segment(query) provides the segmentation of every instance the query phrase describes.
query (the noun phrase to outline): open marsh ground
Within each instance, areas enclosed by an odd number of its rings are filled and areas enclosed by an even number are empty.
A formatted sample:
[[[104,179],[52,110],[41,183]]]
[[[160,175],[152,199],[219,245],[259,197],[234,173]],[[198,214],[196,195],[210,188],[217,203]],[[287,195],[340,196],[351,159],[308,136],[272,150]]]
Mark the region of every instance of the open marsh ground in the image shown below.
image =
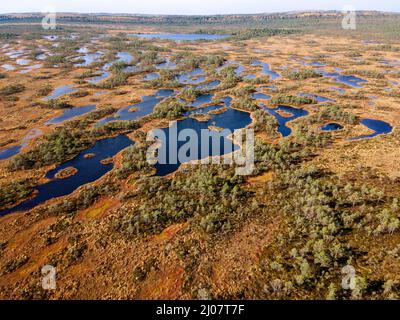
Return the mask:
[[[210,18],[211,24],[183,17],[155,20],[151,17],[62,15],[57,30],[41,30],[36,14],[0,17],[0,299],[392,299],[400,297],[400,43],[399,35],[400,14],[363,13],[358,30],[340,30],[340,15],[321,13],[289,15],[285,22],[275,16],[269,17],[267,27],[252,16]],[[250,176],[235,176],[235,165],[206,165],[186,163],[174,166],[148,164],[146,134],[153,128],[167,128],[172,120],[178,121],[178,129],[212,130],[249,128],[255,131],[255,170]],[[57,290],[44,290],[41,285],[41,270],[44,265],[56,266]],[[355,289],[342,288],[342,268],[349,265],[355,268]]]

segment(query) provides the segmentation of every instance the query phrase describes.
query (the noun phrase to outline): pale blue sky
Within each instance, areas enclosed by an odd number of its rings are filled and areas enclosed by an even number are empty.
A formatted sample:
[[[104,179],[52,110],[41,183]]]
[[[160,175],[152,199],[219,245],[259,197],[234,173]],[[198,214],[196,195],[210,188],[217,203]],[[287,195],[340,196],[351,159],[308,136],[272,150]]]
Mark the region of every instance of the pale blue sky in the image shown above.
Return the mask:
[[[47,7],[54,7],[56,11],[63,12],[81,12],[94,13],[98,12],[117,13],[171,14],[214,14],[237,13],[251,13],[280,12],[296,10],[340,10],[345,6],[353,6],[358,10],[375,10],[400,12],[400,0],[66,0],[15,0],[10,2],[5,0],[0,0],[0,13],[23,12],[38,12],[43,11]]]

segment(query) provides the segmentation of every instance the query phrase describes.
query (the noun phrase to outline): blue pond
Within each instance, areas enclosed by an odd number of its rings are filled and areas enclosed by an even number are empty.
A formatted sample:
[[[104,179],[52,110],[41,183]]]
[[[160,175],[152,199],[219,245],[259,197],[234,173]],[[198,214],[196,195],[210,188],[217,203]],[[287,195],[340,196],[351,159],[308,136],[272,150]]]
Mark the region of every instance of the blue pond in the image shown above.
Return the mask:
[[[235,70],[235,74],[239,76],[241,76],[244,71],[245,71],[245,67],[242,65],[240,65],[236,67]]]
[[[205,82],[204,72],[201,68],[197,68],[192,71],[187,73],[181,74],[178,76],[177,77],[177,81],[181,84],[192,84],[194,85],[202,83],[204,80]]]
[[[44,98],[45,101],[47,101],[58,98],[66,94],[72,93],[77,91],[78,90],[74,89],[72,85],[64,85],[66,86],[61,86],[56,88],[52,93],[50,96]]]
[[[28,132],[28,133],[22,140],[21,144],[19,145],[14,146],[6,148],[0,150],[0,160],[4,160],[9,158],[20,153],[21,149],[27,146],[28,143],[33,139],[41,135],[42,131],[39,129],[33,129]]]
[[[132,62],[133,58],[131,54],[128,52],[118,52],[117,55],[117,61],[115,62],[123,62],[128,64]]]
[[[213,98],[213,94],[202,94],[193,101],[190,105],[192,107],[197,107],[201,105],[211,103],[211,102]]]
[[[104,65],[102,69],[104,70],[108,70],[114,63],[123,62],[127,64],[131,63],[133,59],[132,55],[128,52],[118,52],[116,55],[117,59],[113,61],[109,62],[108,62]]]
[[[303,97],[307,97],[315,99],[318,102],[334,102],[334,100],[324,97],[314,94],[303,93],[299,93],[298,96]]]
[[[83,56],[78,58],[85,60],[81,63],[75,64],[76,67],[83,67],[88,66],[99,59],[102,55],[101,53],[88,53],[90,54],[86,54]]]
[[[228,61],[222,66],[217,69],[217,73],[228,66],[232,65],[236,67],[235,68],[234,71],[236,75],[244,78],[245,79],[250,79],[248,80],[255,79],[256,77],[256,76],[252,74],[244,75],[246,69],[243,65],[236,63],[238,62],[233,61],[229,60],[231,61]]]
[[[123,72],[128,73],[135,73],[141,70],[142,69],[138,66],[126,66],[123,70]]]
[[[113,168],[113,164],[102,164],[100,161],[107,158],[112,157],[122,150],[134,143],[126,135],[119,135],[119,136],[98,141],[91,147],[82,152],[75,158],[60,165],[46,174],[46,178],[51,180],[46,183],[37,186],[37,195],[33,198],[22,203],[12,208],[0,211],[0,216],[18,211],[28,210],[50,199],[67,195],[71,193],[81,186],[94,181],[101,177]],[[55,179],[54,177],[57,172],[71,166],[79,170],[75,175],[62,179]],[[85,154],[94,153],[96,155],[91,158],[85,158]]]
[[[160,74],[156,73],[148,73],[150,74],[146,74],[144,77],[144,80],[147,81],[155,80],[156,79],[160,78]]]
[[[31,61],[27,59],[17,59],[16,62],[18,65],[25,66],[29,65]]]
[[[211,111],[219,109],[223,107],[222,105],[218,104],[213,104],[215,105],[211,105],[204,107],[198,108],[191,110],[188,111],[184,113],[185,118],[186,117],[192,114],[198,113],[199,114],[205,114]]]
[[[212,90],[219,86],[221,82],[219,80],[215,80],[210,82],[202,84],[196,87],[197,90]]]
[[[292,130],[288,127],[285,125],[289,122],[301,117],[307,116],[309,114],[307,110],[299,109],[288,106],[278,105],[275,109],[265,108],[263,109],[265,110],[273,116],[275,117],[279,124],[278,131],[279,132],[281,133],[283,137],[289,136],[291,134]],[[290,114],[290,116],[286,117],[279,114],[279,111],[284,112]]]
[[[324,131],[335,131],[343,129],[343,126],[339,124],[335,123],[329,123],[321,127],[321,130]]]
[[[133,105],[127,107],[119,110],[116,114],[116,116],[113,116],[102,119],[97,124],[104,124],[112,121],[127,120],[135,120],[139,118],[143,117],[152,113],[155,106],[163,99],[172,95],[175,92],[172,90],[166,90],[165,89],[157,91],[155,95],[145,96],[142,97],[142,101],[140,103]],[[131,108],[137,108],[137,111],[130,111]]]
[[[166,59],[166,61],[156,65],[156,68],[159,69],[175,69],[177,67],[176,63],[173,62],[168,59]]]
[[[202,159],[210,156],[227,154],[238,149],[238,146],[231,144],[232,148],[229,150],[224,150],[224,143],[229,135],[228,132],[224,132],[219,133],[208,128],[211,124],[221,128],[228,129],[232,132],[237,129],[243,128],[251,123],[251,119],[248,113],[230,108],[231,98],[222,98],[228,110],[222,114],[212,115],[212,118],[208,121],[202,122],[189,118],[176,122],[178,136],[180,132],[185,129],[191,129],[196,131],[197,136],[201,138],[201,130],[208,130],[209,135],[220,141],[220,147],[210,141],[208,151],[206,145],[202,145],[199,138],[197,152],[194,154],[186,154],[188,161]],[[163,150],[166,154],[166,164],[157,163],[155,167],[157,170],[157,176],[164,176],[176,171],[182,163],[178,160],[176,164],[171,164],[170,157],[177,157],[177,153],[183,145],[189,141],[188,137],[186,140],[177,142],[177,149],[172,152],[166,152],[170,147],[170,140],[168,128],[161,129],[165,135],[165,140],[159,136],[162,146],[158,153],[163,155]],[[176,142],[176,137],[173,141]]]
[[[21,145],[16,145],[18,146],[14,146],[6,148],[0,150],[0,160],[4,160],[9,158],[19,153],[21,150],[23,146]]]
[[[88,80],[89,83],[91,83],[95,84],[100,82],[104,80],[110,76],[110,73],[106,71],[103,72],[103,73]]]
[[[329,77],[333,78],[337,81],[339,82],[355,88],[361,88],[363,84],[368,82],[367,80],[354,76],[340,75],[342,74],[336,73],[332,73],[322,72],[322,75],[325,77]]]
[[[164,40],[183,41],[187,41],[208,40],[217,40],[226,38],[230,36],[231,35],[215,34],[177,34],[161,33],[157,33],[155,34],[129,34],[129,36],[133,36],[145,39],[157,39]]]
[[[361,88],[363,83],[367,83],[367,80],[362,79],[358,77],[352,76],[348,76],[340,75],[340,76],[336,78],[336,80],[347,85],[357,88]]]
[[[316,61],[314,62],[310,62],[305,64],[308,66],[318,67],[322,67],[326,66],[326,64]]]
[[[97,105],[88,105],[83,107],[71,108],[64,110],[63,114],[57,117],[53,118],[49,120],[45,123],[46,125],[57,124],[61,123],[65,121],[69,120],[87,113],[95,109]]]
[[[253,74],[247,74],[249,75],[245,75],[244,74],[243,79],[248,80],[252,80],[257,78],[257,76]]]
[[[11,71],[15,70],[15,67],[9,64],[5,64],[1,65],[1,67],[7,70]]]
[[[254,61],[252,64],[252,66],[262,66],[262,73],[269,76],[271,81],[272,81],[280,77],[280,75],[276,72],[272,70],[271,69],[268,63],[266,63],[259,61]]]
[[[368,138],[372,138],[379,135],[383,134],[387,134],[391,132],[393,128],[391,125],[386,122],[380,120],[368,119],[365,119],[361,120],[361,124],[362,124],[375,132],[369,135],[364,135],[349,139],[352,140],[356,140]]]
[[[271,99],[271,96],[260,92],[256,92],[252,94],[252,98],[256,100],[267,100]]]

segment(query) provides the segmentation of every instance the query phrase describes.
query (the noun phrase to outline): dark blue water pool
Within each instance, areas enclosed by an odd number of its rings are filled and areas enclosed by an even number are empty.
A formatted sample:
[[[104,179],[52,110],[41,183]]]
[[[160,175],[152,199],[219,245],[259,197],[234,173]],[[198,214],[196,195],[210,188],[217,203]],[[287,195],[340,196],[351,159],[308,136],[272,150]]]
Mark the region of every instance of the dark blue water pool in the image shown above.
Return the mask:
[[[154,80],[160,78],[160,74],[156,73],[149,73],[145,75],[144,78],[145,81],[149,81]]]
[[[336,80],[347,85],[357,88],[361,88],[363,86],[361,85],[368,82],[368,81],[358,77],[354,76],[350,76],[340,75],[340,76],[336,78]]]
[[[14,146],[6,148],[0,150],[0,160],[4,160],[9,158],[19,153],[21,150],[23,146],[21,145],[16,145],[18,146]]]
[[[368,138],[372,138],[379,135],[383,134],[387,134],[391,132],[394,128],[388,123],[380,120],[368,119],[364,119],[359,122],[362,124],[375,132],[369,135],[364,135],[349,139],[352,140],[356,140]]]
[[[176,63],[173,62],[168,59],[165,60],[165,61],[161,63],[156,65],[156,68],[159,69],[175,69],[177,67]]]
[[[211,102],[213,98],[213,94],[202,94],[194,100],[190,105],[192,107],[197,107],[201,105],[211,103]]]
[[[265,106],[264,110],[265,110],[269,113],[276,118],[279,124],[278,131],[279,132],[281,133],[283,137],[289,136],[290,135],[292,131],[286,124],[289,122],[301,117],[307,116],[309,114],[308,111],[301,109],[295,108],[288,106],[287,106],[280,105],[273,109],[267,108]],[[278,112],[281,111],[289,114],[289,116],[287,117],[283,116]]]
[[[95,84],[100,82],[104,80],[110,76],[111,74],[109,72],[105,71],[103,71],[100,75],[93,77],[87,81],[90,83],[91,83]]]
[[[269,76],[271,81],[272,81],[280,77],[280,74],[272,70],[271,71],[270,64],[259,61],[254,61],[252,64],[252,66],[261,66],[262,68],[262,73]]]
[[[72,93],[78,91],[71,85],[64,85],[66,86],[61,86],[56,88],[52,93],[50,96],[44,98],[43,100],[47,101],[58,98],[66,94]]]
[[[118,52],[116,55],[117,59],[113,61],[109,62],[106,63],[102,68],[103,70],[107,70],[114,64],[119,62],[123,62],[128,64],[132,62],[133,58],[131,54],[128,52]]]
[[[190,72],[178,75],[177,77],[177,81],[181,84],[192,84],[194,85],[199,84],[205,81],[204,72],[201,68],[196,68]]]
[[[198,108],[191,110],[188,111],[184,113],[185,118],[186,117],[192,114],[207,114],[208,112],[222,108],[223,108],[223,105],[219,104],[213,104],[215,105],[211,105],[204,107]]]
[[[234,71],[236,75],[241,76],[244,71],[245,71],[245,67],[242,65],[238,65],[235,69],[235,71]]]
[[[108,117],[100,120],[97,124],[104,124],[112,121],[127,120],[135,120],[150,114],[152,113],[155,106],[163,99],[172,95],[175,92],[172,90],[168,90],[162,89],[164,90],[158,90],[155,95],[145,96],[142,97],[142,101],[140,103],[129,106],[118,111],[115,116]],[[137,110],[133,112],[129,110],[132,108],[136,108]]]
[[[242,76],[244,80],[252,80],[257,78],[257,76],[253,74],[248,74],[243,76]]]
[[[271,96],[260,92],[256,92],[252,94],[252,98],[256,100],[267,100],[271,99]]]
[[[22,148],[26,147],[31,140],[41,135],[42,135],[42,131],[39,129],[33,128],[35,129],[30,130],[25,137],[24,137],[19,145],[14,146],[6,148],[0,150],[0,160],[4,160],[10,158],[15,155],[19,154]]]
[[[64,110],[63,114],[59,116],[49,120],[45,123],[46,125],[57,124],[61,123],[65,121],[69,120],[87,113],[95,109],[97,105],[88,105],[81,107],[71,108]]]
[[[343,126],[337,123],[329,123],[321,127],[321,130],[324,131],[335,131],[343,129]]]
[[[117,58],[116,62],[123,62],[128,64],[132,62],[133,60],[133,59],[132,55],[128,52],[118,52],[117,54]]]
[[[333,78],[337,81],[346,85],[356,88],[361,88],[363,84],[367,83],[368,81],[364,79],[355,76],[349,75],[342,75],[338,73],[334,72],[333,73],[327,72],[321,72],[321,73],[324,77],[328,77]]]
[[[74,66],[79,67],[83,67],[88,66],[94,62],[95,62],[103,55],[100,53],[89,53],[84,55],[80,57],[79,58],[79,59],[83,59],[84,61],[80,63],[75,64]]]
[[[212,90],[219,86],[221,82],[219,80],[215,80],[204,84],[202,84],[196,87],[197,90]]]
[[[120,136],[97,141],[93,146],[82,152],[75,158],[60,165],[46,174],[46,178],[51,179],[49,182],[37,186],[38,193],[35,197],[20,204],[12,208],[0,211],[0,216],[18,211],[28,210],[48,200],[70,194],[82,185],[92,182],[98,179],[108,172],[113,168],[113,164],[102,164],[100,161],[107,158],[112,157],[122,150],[134,143],[126,135],[118,135]],[[77,174],[64,179],[55,179],[54,175],[61,170],[72,166],[78,170]],[[89,158],[85,158],[85,154],[93,153],[96,156]]]
[[[302,97],[306,97],[314,99],[318,102],[334,102],[334,100],[324,97],[315,94],[303,93],[299,93],[298,96]]]
[[[192,129],[196,131],[198,138],[198,153],[187,155],[191,158],[188,160],[196,160],[205,158],[209,156],[227,154],[238,149],[238,146],[231,144],[232,149],[228,150],[225,150],[224,145],[229,134],[224,132],[220,133],[208,129],[209,125],[213,125],[221,128],[228,129],[232,132],[237,129],[243,128],[251,123],[251,118],[248,113],[230,108],[231,98],[223,98],[222,100],[228,109],[227,111],[221,114],[213,115],[209,121],[203,122],[189,118],[176,122],[178,135],[183,129]],[[170,147],[169,129],[165,128],[161,130],[165,133],[166,140],[161,139],[162,147],[166,155],[167,164],[162,164],[158,163],[154,166],[157,170],[157,176],[164,176],[177,170],[181,164],[177,156],[179,150],[189,139],[177,142],[177,148],[170,152],[166,152]],[[202,145],[200,139],[202,129],[207,130],[210,136],[220,141],[219,147],[212,143],[210,138],[209,149],[206,145]],[[178,163],[174,164],[170,164],[171,157],[176,157]],[[171,143],[176,142],[176,138],[173,138]],[[213,108],[222,107],[222,105],[217,106],[213,106]]]

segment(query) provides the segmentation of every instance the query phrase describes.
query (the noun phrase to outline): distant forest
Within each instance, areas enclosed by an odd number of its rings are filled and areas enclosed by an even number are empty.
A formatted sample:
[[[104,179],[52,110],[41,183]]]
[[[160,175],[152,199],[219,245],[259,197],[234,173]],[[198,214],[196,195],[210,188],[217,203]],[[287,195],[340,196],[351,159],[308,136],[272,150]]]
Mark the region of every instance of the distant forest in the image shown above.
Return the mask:
[[[285,30],[306,32],[328,34],[332,34],[343,31],[341,24],[343,13],[336,11],[315,11],[311,12],[291,12],[285,13],[241,15],[214,15],[208,16],[192,15],[188,16],[176,15],[145,15],[123,14],[93,14],[61,13],[57,14],[58,25],[92,25],[117,26],[129,28],[140,26],[155,28],[159,30],[175,32],[177,31],[205,33],[229,33],[236,34],[239,29],[256,29]],[[394,39],[399,39],[400,21],[400,14],[371,11],[359,11],[357,15],[357,30],[352,32],[352,36],[357,35],[368,35],[373,34],[383,37],[390,37]],[[23,14],[0,14],[0,25],[31,24],[39,24],[44,16],[40,13],[25,13]]]

